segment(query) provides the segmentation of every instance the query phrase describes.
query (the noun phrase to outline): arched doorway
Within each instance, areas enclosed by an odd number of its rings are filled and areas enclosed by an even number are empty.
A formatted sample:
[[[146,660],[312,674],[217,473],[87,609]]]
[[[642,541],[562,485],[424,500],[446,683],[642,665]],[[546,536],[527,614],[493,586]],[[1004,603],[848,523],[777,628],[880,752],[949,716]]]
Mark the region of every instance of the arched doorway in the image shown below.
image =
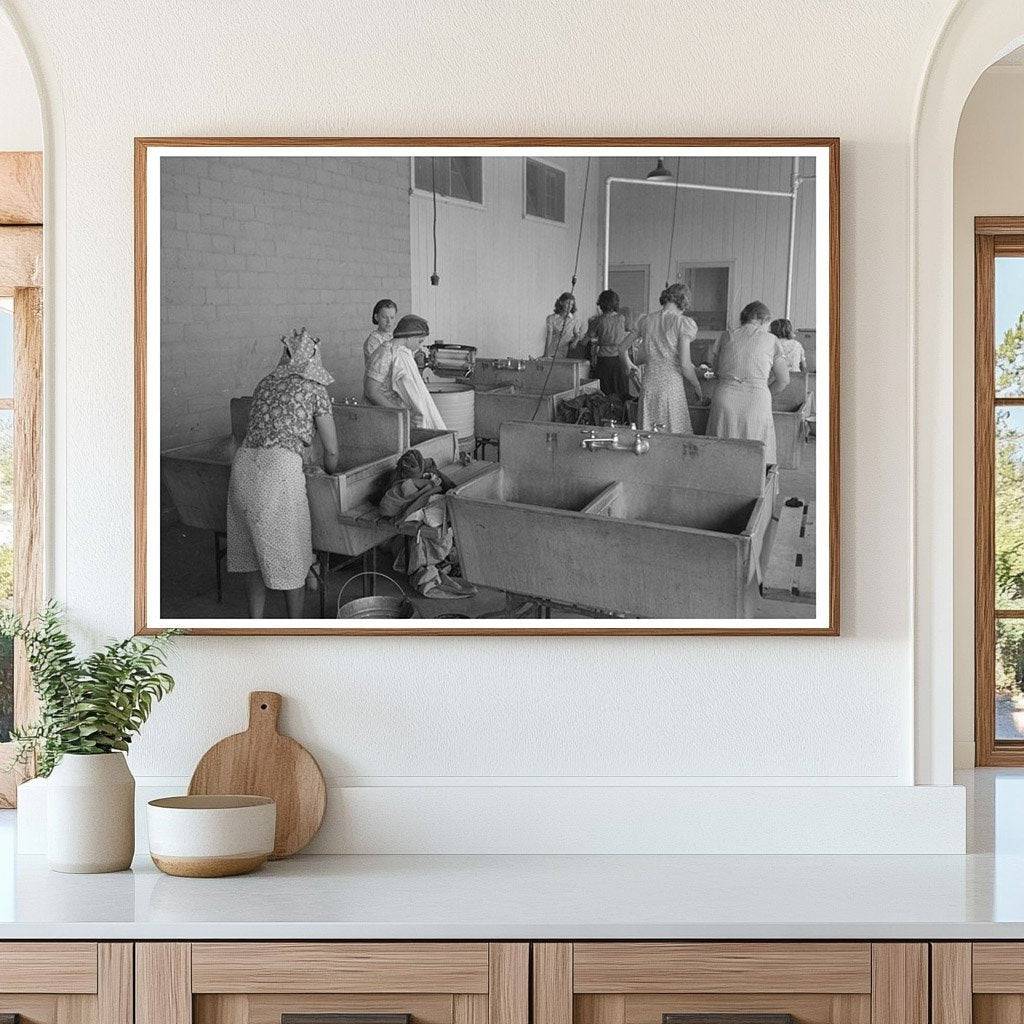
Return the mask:
[[[1018,0],[961,0],[944,24],[923,79],[912,136],[911,170],[914,192],[909,229],[915,256],[913,305],[914,365],[914,461],[915,535],[914,539],[915,779],[920,784],[949,784],[952,780],[953,753],[954,613],[954,535],[958,506],[953,474],[955,426],[952,414],[954,347],[953,306],[954,286],[953,263],[954,150],[961,114],[976,80],[995,61],[1024,42],[1024,9]]]

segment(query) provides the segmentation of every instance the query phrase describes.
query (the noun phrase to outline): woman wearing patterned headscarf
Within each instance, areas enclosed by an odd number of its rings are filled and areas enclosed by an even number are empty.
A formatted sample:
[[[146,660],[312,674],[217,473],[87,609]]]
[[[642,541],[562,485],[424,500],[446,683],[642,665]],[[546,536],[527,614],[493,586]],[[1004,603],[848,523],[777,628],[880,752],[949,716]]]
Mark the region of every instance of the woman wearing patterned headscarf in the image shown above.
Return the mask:
[[[318,434],[324,448],[324,469],[330,474],[337,472],[338,448],[331,403],[326,386],[334,381],[320,361],[319,342],[305,328],[281,339],[285,351],[281,363],[257,385],[253,397],[246,436],[234,458],[229,485],[227,516],[227,571],[247,574],[249,617],[262,618],[268,589],[284,591],[289,618],[303,617],[304,584],[313,560],[310,515],[301,453]]]

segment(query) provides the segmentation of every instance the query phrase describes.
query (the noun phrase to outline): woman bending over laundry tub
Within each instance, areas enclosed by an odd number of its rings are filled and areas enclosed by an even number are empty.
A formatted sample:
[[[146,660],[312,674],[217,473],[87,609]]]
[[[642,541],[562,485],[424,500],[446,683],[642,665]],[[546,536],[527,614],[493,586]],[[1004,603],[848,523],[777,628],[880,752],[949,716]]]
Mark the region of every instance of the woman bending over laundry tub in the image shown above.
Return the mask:
[[[379,406],[410,409],[412,427],[440,430],[447,429],[433,399],[424,383],[413,354],[429,338],[429,326],[426,320],[413,314],[407,314],[398,321],[391,338],[380,342],[365,359],[364,393],[370,403]]]
[[[724,332],[712,348],[710,360],[714,373],[715,384],[710,407],[707,431],[708,436],[758,440],[764,442],[766,465],[777,463],[777,449],[771,395],[788,387],[790,372],[778,339],[766,329],[771,316],[767,306],[758,300],[745,306],[741,312],[739,329]]]
[[[263,618],[267,589],[284,591],[288,618],[303,617],[304,584],[313,561],[310,514],[301,454],[318,433],[324,449],[324,470],[332,475],[338,468],[338,447],[331,403],[325,387],[334,380],[321,363],[318,341],[304,328],[282,339],[285,359],[255,388],[245,439],[235,455],[229,482],[227,516],[227,571],[247,574],[248,609],[250,618]]]

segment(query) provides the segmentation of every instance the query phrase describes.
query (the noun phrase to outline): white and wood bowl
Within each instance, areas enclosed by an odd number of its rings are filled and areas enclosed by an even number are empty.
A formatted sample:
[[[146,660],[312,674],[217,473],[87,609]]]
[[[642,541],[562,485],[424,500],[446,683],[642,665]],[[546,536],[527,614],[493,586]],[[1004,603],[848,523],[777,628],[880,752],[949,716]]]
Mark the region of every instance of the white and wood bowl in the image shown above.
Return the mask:
[[[267,797],[240,795],[196,795],[155,799],[149,802],[147,812],[150,851],[153,862],[162,871],[170,875],[186,877],[222,877],[248,873],[262,866],[273,852],[276,822],[276,803]]]

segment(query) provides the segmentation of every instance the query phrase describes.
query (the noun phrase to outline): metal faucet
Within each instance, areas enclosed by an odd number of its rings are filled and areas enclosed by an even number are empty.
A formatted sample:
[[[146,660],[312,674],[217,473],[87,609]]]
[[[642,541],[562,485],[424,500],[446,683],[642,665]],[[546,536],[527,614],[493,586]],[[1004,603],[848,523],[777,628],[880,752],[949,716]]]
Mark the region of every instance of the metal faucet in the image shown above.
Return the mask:
[[[595,430],[591,430],[581,441],[581,448],[591,451],[601,449],[619,451],[631,451],[637,455],[647,454],[651,446],[650,439],[652,435],[647,432],[637,432],[632,444],[626,444],[620,443],[619,432],[615,432],[609,436],[598,436]]]
[[[581,441],[581,448],[592,451],[599,448],[620,449],[618,431],[609,436],[598,436],[594,430],[591,430],[587,436]]]

